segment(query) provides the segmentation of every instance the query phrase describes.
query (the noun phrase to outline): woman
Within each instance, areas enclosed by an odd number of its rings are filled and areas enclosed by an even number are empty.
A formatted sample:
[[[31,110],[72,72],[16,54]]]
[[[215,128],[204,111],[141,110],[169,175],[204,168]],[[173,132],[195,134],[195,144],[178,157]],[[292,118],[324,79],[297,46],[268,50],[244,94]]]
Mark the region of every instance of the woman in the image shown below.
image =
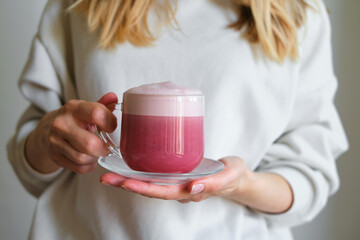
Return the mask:
[[[38,199],[29,239],[291,239],[290,227],[309,221],[324,207],[329,196],[335,192],[340,185],[334,160],[347,149],[347,142],[333,102],[337,84],[332,68],[329,20],[323,2],[298,0],[288,1],[275,0],[171,1],[80,0],[76,2],[61,0],[50,0],[46,7],[26,66],[20,79],[20,89],[31,104],[19,122],[17,132],[8,144],[9,158],[24,187]],[[115,118],[105,106],[118,101],[117,94],[137,85],[162,81],[173,81],[202,91],[206,98],[205,157],[220,160],[226,165],[223,171],[207,178],[175,186],[160,186],[123,177],[106,171],[96,165],[97,158],[108,154],[107,148],[94,132],[97,127],[111,133],[115,128]]]

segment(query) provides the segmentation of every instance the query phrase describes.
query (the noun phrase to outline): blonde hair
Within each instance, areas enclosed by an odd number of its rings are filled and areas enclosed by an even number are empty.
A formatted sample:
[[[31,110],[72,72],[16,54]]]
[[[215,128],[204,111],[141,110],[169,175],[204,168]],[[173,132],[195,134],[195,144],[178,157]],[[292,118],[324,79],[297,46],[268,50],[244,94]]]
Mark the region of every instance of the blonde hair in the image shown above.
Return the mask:
[[[298,59],[298,42],[297,29],[306,21],[306,9],[309,5],[303,0],[233,0],[233,2],[237,4],[238,16],[238,20],[228,26],[239,31],[244,28],[243,37],[251,43],[260,43],[261,46],[264,52],[269,58],[278,62],[283,62],[287,56],[294,60]]]
[[[99,43],[102,48],[111,48],[119,43],[123,43],[127,41],[136,46],[149,46],[156,40],[156,36],[150,28],[148,20],[150,9],[155,11],[158,23],[162,26],[172,23],[176,23],[175,17],[176,9],[176,5],[171,4],[170,0],[77,0],[69,9],[84,12],[87,18],[87,23],[90,31],[100,30]],[[295,61],[298,56],[298,42],[297,29],[305,22],[306,16],[306,7],[309,5],[303,0],[232,0],[234,7],[238,15],[238,19],[233,23],[228,26],[238,31],[244,29],[242,36],[251,43],[259,43],[267,57],[278,62],[282,62],[288,57]]]
[[[99,44],[103,48],[112,48],[119,43],[123,43],[127,41],[136,46],[147,46],[152,44],[156,39],[156,37],[150,28],[148,20],[150,9],[154,9],[156,14],[156,19],[159,23],[158,27],[166,25],[175,21],[175,16],[176,10],[168,0],[163,0],[161,4],[159,0],[76,0],[74,4],[69,7],[68,11],[75,10],[86,14],[88,27],[90,32],[93,32],[100,28]]]

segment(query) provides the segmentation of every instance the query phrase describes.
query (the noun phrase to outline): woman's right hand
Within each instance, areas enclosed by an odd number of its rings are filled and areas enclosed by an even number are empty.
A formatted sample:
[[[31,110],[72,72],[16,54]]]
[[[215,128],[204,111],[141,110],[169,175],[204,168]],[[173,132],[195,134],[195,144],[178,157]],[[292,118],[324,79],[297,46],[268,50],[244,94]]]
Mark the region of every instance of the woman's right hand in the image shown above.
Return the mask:
[[[93,170],[96,166],[97,157],[108,155],[109,151],[104,142],[97,136],[94,133],[98,128],[107,132],[115,131],[117,124],[116,118],[106,106],[113,103],[117,103],[117,96],[113,93],[108,93],[101,98],[98,102],[88,102],[80,100],[70,100],[59,109],[45,115],[39,122],[37,127],[29,136],[26,142],[25,151],[26,158],[31,166],[38,171],[42,173],[50,173],[61,167],[71,170],[78,173],[85,173]]]

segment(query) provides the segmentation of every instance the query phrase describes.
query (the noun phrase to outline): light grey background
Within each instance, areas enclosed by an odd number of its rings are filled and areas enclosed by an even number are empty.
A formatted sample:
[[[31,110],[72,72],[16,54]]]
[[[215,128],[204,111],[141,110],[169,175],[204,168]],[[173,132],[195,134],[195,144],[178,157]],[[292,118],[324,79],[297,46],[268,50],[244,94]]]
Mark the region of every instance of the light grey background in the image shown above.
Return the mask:
[[[297,240],[304,239],[313,240],[360,239],[360,173],[360,143],[360,96],[359,92],[360,88],[360,4],[360,0],[325,0],[331,12],[331,19],[333,26],[333,37],[334,59],[335,68],[340,84],[337,100],[337,105],[347,132],[351,147],[350,151],[338,160],[338,164],[342,185],[339,192],[331,198],[327,207],[313,222],[297,227],[294,231]],[[31,41],[34,34],[46,0],[31,1],[27,0],[0,0],[0,7],[0,131],[1,135],[0,140],[0,239],[26,239],[35,205],[35,199],[26,193],[15,176],[13,171],[7,160],[6,143],[13,133],[17,120],[27,104],[20,94],[17,88],[17,80],[28,54]]]

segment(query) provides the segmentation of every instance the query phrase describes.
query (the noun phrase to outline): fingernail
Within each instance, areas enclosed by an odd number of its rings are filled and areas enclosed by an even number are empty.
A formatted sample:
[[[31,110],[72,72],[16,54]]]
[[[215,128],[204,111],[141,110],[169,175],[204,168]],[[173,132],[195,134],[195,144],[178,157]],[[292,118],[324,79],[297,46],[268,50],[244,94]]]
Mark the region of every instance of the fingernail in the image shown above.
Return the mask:
[[[191,194],[196,194],[202,192],[204,189],[204,184],[195,184],[197,185],[193,185],[191,190]]]

